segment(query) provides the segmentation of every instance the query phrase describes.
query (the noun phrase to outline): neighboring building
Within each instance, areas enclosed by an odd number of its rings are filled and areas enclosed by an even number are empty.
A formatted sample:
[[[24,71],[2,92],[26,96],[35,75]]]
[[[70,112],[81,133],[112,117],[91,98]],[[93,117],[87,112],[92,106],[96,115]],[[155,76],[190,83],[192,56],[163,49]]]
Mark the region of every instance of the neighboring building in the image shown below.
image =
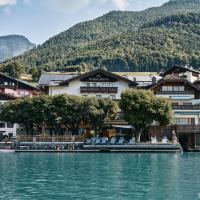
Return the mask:
[[[193,70],[194,69],[179,66],[175,66],[169,70],[162,75],[163,77],[158,83],[151,86],[151,88],[157,96],[163,97],[171,100],[173,109],[175,115],[174,118],[173,125],[168,131],[164,130],[164,134],[168,134],[168,138],[172,137],[172,131],[176,132],[177,135],[180,142],[185,149],[194,149],[200,147],[200,88],[198,83],[200,72]]]
[[[16,124],[7,123],[3,122],[0,122],[0,142],[1,142],[6,138],[10,139],[14,136],[15,138],[17,131],[18,125]],[[11,100],[15,100],[16,98],[13,96],[8,94],[2,93],[0,93],[0,105],[2,105],[6,102]]]
[[[147,75],[133,75],[135,74],[131,75],[127,74],[128,75],[123,75],[123,77],[133,81],[137,83],[138,85],[138,87],[143,87],[157,83],[162,77],[158,75],[151,75],[153,74]]]
[[[176,65],[173,67],[161,74],[162,77],[164,77],[169,74],[174,74],[182,78],[186,79],[190,82],[193,83],[198,80],[200,79],[200,71],[195,70],[191,67],[185,66]]]
[[[39,87],[44,89],[45,93],[50,95],[65,94],[81,96],[87,97],[88,96],[93,96],[99,98],[104,97],[108,97],[116,100],[120,99],[120,96],[123,91],[129,88],[137,86],[137,83],[134,81],[107,71],[100,69],[98,69],[84,74],[78,75],[55,75],[57,76],[45,75],[41,76],[41,77],[39,81]],[[64,82],[61,80],[65,78]]]
[[[27,83],[17,79],[15,79],[11,77],[5,75],[1,73],[0,74],[0,91],[1,93],[5,93],[16,97],[33,96],[35,93],[39,91],[38,88],[35,87],[30,85]]]
[[[26,82],[21,81],[0,73],[0,105],[1,105],[8,101],[14,100],[18,98],[22,98],[28,96],[32,97],[33,96],[39,92],[39,89],[26,83]],[[16,136],[18,125],[4,122],[0,122],[0,142],[4,140],[6,138],[11,139],[11,137]]]

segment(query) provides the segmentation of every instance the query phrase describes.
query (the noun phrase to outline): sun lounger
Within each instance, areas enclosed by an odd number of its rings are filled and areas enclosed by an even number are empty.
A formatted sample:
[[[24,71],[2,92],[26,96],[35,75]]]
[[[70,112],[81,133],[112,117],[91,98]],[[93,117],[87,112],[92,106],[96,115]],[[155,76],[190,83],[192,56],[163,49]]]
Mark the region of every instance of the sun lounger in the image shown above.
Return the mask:
[[[129,140],[128,144],[131,145],[135,144],[135,138],[134,140],[133,138]]]
[[[151,142],[152,144],[156,144],[157,142],[157,138],[155,137],[151,137]]]
[[[92,137],[91,139],[91,143],[94,144],[95,144],[96,138],[97,137]]]
[[[103,137],[101,143],[102,145],[106,145],[108,140],[108,138],[107,137]]]
[[[86,140],[85,144],[88,145],[89,145],[93,142],[92,141],[91,139],[86,139]]]
[[[116,138],[114,137],[112,137],[110,141],[110,145],[114,145],[116,142]]]
[[[168,142],[168,141],[167,137],[163,137],[162,142],[162,144],[167,144]]]
[[[124,137],[120,137],[120,138],[117,144],[120,145],[124,144]]]
[[[98,145],[101,143],[101,138],[97,138],[95,144]]]

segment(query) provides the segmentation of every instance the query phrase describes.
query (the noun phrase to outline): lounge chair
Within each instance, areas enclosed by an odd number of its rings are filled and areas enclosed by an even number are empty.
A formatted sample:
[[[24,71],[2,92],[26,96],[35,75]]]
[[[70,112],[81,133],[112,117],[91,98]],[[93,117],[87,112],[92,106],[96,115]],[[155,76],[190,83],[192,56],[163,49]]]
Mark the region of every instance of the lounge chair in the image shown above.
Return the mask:
[[[135,138],[132,138],[131,140],[130,138],[128,144],[131,145],[135,144]]]
[[[120,137],[120,138],[117,144],[120,145],[124,144],[124,137]]]
[[[151,137],[151,142],[152,144],[156,144],[157,142],[157,138],[155,137]]]
[[[96,138],[97,137],[92,137],[91,139],[91,143],[94,144],[95,144]]]
[[[162,142],[162,144],[167,144],[168,142],[168,141],[167,137],[163,137]]]
[[[103,137],[101,143],[102,145],[106,145],[108,140],[108,138],[107,137]]]
[[[89,145],[93,142],[92,141],[91,139],[86,139],[86,140],[85,144],[88,145]]]
[[[98,145],[101,143],[101,138],[96,138],[96,140],[95,144]]]
[[[112,137],[110,141],[110,145],[114,145],[116,142],[116,138],[114,137]]]

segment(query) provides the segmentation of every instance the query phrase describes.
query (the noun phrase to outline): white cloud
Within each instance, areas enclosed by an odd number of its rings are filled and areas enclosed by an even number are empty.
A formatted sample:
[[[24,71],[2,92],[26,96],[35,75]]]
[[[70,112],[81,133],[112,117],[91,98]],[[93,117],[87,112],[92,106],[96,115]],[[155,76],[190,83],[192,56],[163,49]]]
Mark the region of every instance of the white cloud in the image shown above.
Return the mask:
[[[91,9],[95,10],[95,11],[103,7],[105,8],[108,7],[113,9],[122,10],[126,10],[130,4],[129,1],[131,0],[42,0],[47,4],[45,5],[50,5],[52,8],[64,13],[74,13],[80,11],[92,12],[91,11]]]
[[[73,13],[78,11],[84,8],[85,8],[90,5],[91,0],[45,0],[46,4],[49,5],[50,5],[57,10],[63,12],[68,12]]]
[[[17,0],[0,0],[0,6],[2,6],[15,5],[17,2]]]
[[[121,10],[126,10],[130,4],[129,4],[128,0],[112,0],[113,3],[116,8],[116,9]]]

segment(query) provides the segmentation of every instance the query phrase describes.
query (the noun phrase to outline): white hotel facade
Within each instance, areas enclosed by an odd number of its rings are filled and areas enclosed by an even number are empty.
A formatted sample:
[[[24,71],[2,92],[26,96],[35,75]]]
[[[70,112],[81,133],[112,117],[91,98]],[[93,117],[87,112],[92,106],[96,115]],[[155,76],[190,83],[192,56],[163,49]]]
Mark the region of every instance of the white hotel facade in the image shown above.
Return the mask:
[[[137,87],[137,83],[133,80],[128,79],[124,77],[109,72],[101,69],[98,69],[81,75],[55,75],[47,74],[42,75],[39,81],[39,87],[44,89],[46,94],[48,94],[52,96],[60,94],[64,94],[80,96],[87,97],[87,96],[101,98],[110,98],[114,100],[119,100],[122,92],[129,88]],[[53,79],[57,79],[58,80],[53,80]]]

